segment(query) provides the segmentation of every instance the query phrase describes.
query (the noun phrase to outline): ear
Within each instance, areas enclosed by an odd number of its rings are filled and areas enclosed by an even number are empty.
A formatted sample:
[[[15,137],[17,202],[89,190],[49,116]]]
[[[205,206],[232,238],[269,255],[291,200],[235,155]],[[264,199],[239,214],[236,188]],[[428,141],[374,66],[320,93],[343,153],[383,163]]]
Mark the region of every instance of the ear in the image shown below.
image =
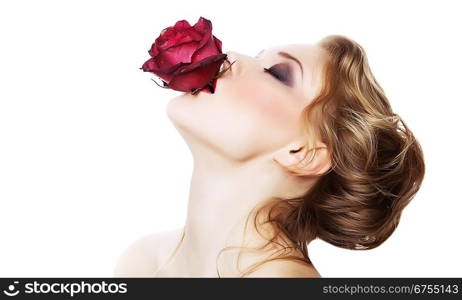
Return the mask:
[[[275,162],[292,174],[298,176],[320,176],[326,173],[331,168],[332,164],[331,154],[324,143],[320,142],[316,143],[315,147],[311,149],[308,149],[306,144],[301,140],[290,144],[277,152],[273,159],[274,163]]]

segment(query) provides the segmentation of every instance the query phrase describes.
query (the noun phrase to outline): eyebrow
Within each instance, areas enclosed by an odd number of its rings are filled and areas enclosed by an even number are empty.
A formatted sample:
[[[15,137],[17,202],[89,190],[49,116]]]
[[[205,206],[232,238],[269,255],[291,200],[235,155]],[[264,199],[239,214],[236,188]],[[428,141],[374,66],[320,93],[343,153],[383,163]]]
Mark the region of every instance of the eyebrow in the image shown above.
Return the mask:
[[[297,58],[286,52],[282,51],[276,53],[284,57],[295,61],[299,66],[302,74],[302,79],[303,77],[303,67],[301,63]],[[261,55],[264,51],[265,50],[261,50],[257,55],[257,57]]]

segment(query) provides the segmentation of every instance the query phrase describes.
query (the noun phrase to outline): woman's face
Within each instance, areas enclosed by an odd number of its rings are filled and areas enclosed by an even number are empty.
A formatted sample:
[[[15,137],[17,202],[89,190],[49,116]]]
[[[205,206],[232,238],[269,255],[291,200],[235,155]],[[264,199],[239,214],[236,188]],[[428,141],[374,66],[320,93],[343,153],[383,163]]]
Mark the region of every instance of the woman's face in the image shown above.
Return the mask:
[[[301,44],[291,44],[266,49],[254,57],[248,56],[231,51],[227,52],[229,61],[234,63],[231,68],[218,79],[214,95],[203,92],[194,95],[184,93],[170,100],[167,106],[167,114],[176,127],[185,138],[187,142],[193,139],[231,159],[241,161],[256,156],[277,150],[285,146],[302,133],[302,111],[310,102],[320,89],[321,85],[320,79],[323,62],[322,50],[315,45]],[[274,72],[276,77],[265,71],[264,67]]]

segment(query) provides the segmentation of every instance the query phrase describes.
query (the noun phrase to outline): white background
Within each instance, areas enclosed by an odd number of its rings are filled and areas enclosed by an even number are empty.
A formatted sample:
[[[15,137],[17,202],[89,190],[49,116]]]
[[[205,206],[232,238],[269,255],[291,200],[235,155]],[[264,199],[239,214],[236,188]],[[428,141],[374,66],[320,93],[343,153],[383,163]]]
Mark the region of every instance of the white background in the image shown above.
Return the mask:
[[[213,34],[223,41],[223,52],[231,50],[254,56],[262,49],[287,43],[312,43],[329,34],[342,34],[355,40],[365,48],[373,72],[386,92],[395,111],[403,117],[422,145],[425,155],[427,171],[421,190],[403,213],[401,222],[394,234],[380,248],[364,251],[343,250],[319,240],[310,243],[310,257],[323,277],[462,276],[462,270],[460,169],[460,155],[462,54],[460,8],[457,1],[179,1],[43,1],[1,1],[0,9],[0,276],[111,276],[118,257],[129,244],[144,235],[182,226],[185,217],[192,161],[188,148],[165,114],[166,103],[179,92],[160,88],[150,79],[155,77],[138,69],[149,57],[148,50],[162,29],[184,18],[192,25],[202,16],[213,21]]]

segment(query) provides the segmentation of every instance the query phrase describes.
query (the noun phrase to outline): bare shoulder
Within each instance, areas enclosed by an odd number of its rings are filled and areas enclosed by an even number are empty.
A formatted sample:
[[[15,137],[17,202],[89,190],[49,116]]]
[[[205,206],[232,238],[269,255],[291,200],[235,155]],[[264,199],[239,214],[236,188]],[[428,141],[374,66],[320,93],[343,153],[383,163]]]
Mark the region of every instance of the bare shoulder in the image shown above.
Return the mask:
[[[183,228],[181,227],[176,229],[167,231],[150,234],[142,237],[129,244],[127,248],[120,255],[114,269],[114,277],[152,277],[159,264],[174,248],[182,232]]]
[[[244,277],[271,277],[288,278],[286,277],[295,278],[320,278],[321,276],[318,272],[313,266],[308,264],[295,261],[285,260],[275,260],[264,263],[254,271],[246,276]]]

